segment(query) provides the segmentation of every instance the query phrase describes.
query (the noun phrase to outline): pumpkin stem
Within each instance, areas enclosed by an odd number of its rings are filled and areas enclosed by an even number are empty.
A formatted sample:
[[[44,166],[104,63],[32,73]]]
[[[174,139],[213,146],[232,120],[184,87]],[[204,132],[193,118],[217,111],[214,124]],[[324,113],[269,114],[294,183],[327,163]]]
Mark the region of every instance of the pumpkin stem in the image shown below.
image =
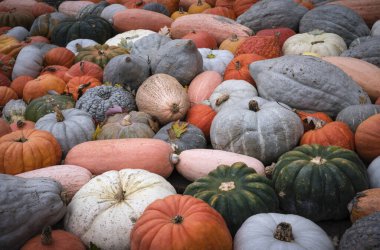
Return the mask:
[[[213,59],[217,56],[211,52],[206,56],[208,59]]]
[[[290,242],[294,240],[294,238],[292,232],[292,228],[291,224],[284,222],[280,222],[282,223],[278,224],[274,233],[274,237],[275,239],[287,242]]]
[[[120,123],[122,126],[128,126],[132,124],[131,119],[131,115],[129,114],[125,116]]]
[[[184,14],[184,10],[182,6],[180,6],[178,11],[179,11],[180,14]]]
[[[322,165],[322,164],[326,163],[327,160],[321,157],[321,156],[317,156],[310,161],[310,162],[314,163],[318,165]]]
[[[64,121],[64,117],[60,109],[56,106],[55,105],[54,110],[56,114],[56,118],[57,122],[61,122]]]
[[[177,224],[181,224],[184,220],[184,218],[180,215],[176,215],[176,216],[172,218],[172,223]]]
[[[229,191],[235,189],[235,184],[232,180],[231,182],[222,182],[220,186],[219,185],[219,190],[224,191]]]
[[[129,63],[130,61],[131,63],[131,59],[128,55],[125,59],[125,62]],[[149,58],[148,59],[149,61]]]
[[[313,129],[319,129],[323,127],[326,123],[326,122],[321,119],[320,119],[313,117],[308,117],[306,118],[308,123],[314,127]]]
[[[198,0],[197,2],[197,6],[202,6],[203,4],[202,0]]]
[[[241,69],[241,65],[240,61],[236,61],[235,64],[235,70],[240,70]]]
[[[84,92],[83,90],[88,87],[90,86],[91,82],[87,82],[89,83],[81,84],[78,88],[78,92],[77,90],[78,95],[78,99],[82,96]]]
[[[51,245],[53,241],[52,236],[52,230],[51,226],[45,226],[42,231],[41,236],[41,244],[45,246],[47,245]]]
[[[174,114],[178,113],[180,110],[180,108],[178,104],[177,103],[173,103],[171,108],[171,112]]]
[[[125,198],[124,191],[122,190],[119,191],[121,192],[117,192],[114,197],[118,202],[120,202],[124,200]]]
[[[80,63],[80,70],[83,74],[84,72],[84,63],[86,62],[82,61]]]
[[[272,179],[273,172],[275,168],[275,163],[273,163],[269,166],[265,167],[265,174],[268,179]]]
[[[320,43],[324,43],[324,41],[314,41],[310,43],[312,44],[310,45],[314,45]]]
[[[98,55],[101,56],[105,55],[105,54],[104,50],[98,50]]]
[[[224,94],[222,95],[218,98],[217,99],[215,103],[216,106],[219,106],[229,99],[229,94]]]
[[[16,125],[18,129],[22,129],[26,124],[23,120],[18,120],[16,123]]]
[[[239,40],[237,34],[235,34],[235,33],[231,35],[230,41],[235,42]]]
[[[260,111],[259,105],[258,105],[257,101],[253,100],[250,100],[248,104],[249,110],[256,112]]]

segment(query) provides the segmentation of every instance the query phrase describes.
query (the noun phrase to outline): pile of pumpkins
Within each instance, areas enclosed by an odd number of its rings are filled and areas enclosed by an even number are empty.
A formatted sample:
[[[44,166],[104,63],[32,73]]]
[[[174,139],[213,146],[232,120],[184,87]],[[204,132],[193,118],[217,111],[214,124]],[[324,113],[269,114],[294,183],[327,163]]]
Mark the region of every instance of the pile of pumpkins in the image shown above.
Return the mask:
[[[200,249],[367,249],[378,247],[380,242],[380,3],[376,0],[142,0],[70,1],[2,0],[0,4],[0,102],[2,113],[0,125],[0,249],[133,249]],[[329,236],[315,223],[349,219],[354,224],[337,240]],[[182,189],[172,183],[175,174],[189,183]]]

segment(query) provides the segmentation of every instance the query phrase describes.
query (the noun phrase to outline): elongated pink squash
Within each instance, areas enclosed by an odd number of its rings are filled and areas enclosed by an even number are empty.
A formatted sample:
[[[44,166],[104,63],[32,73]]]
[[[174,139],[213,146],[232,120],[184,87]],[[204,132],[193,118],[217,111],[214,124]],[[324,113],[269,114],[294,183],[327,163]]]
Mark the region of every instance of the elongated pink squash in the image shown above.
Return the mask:
[[[169,17],[163,14],[151,11],[140,9],[127,9],[116,13],[113,17],[113,26],[117,32],[122,32],[139,29],[144,29],[151,30],[157,32],[165,26],[170,27],[173,20]]]
[[[255,158],[240,154],[225,151],[221,150],[205,149],[192,149],[183,151],[179,156],[179,161],[176,166],[177,171],[183,176],[190,181],[194,181],[199,178],[205,176],[211,171],[217,168],[220,164],[231,165],[236,162],[243,162],[247,164],[247,166],[253,168],[257,173],[261,175],[265,175],[264,165],[260,161]]]
[[[51,178],[61,183],[64,191],[67,202],[69,202],[78,190],[86,183],[91,180],[92,176],[91,172],[84,168],[74,165],[57,165],[25,172],[17,175],[17,176],[25,178],[44,177]]]
[[[170,175],[173,169],[171,158],[173,151],[170,145],[164,141],[158,139],[144,138],[131,138],[129,139],[117,139],[90,141],[79,144],[72,148],[68,153],[65,160],[65,164],[77,165],[86,168],[93,174],[97,175],[112,170],[119,170],[127,168],[134,169],[143,169],[160,175],[166,178]]]
[[[73,17],[77,16],[82,9],[88,5],[93,4],[93,2],[89,1],[64,1],[59,5],[58,10],[59,12],[67,15]]]
[[[214,90],[223,80],[222,76],[217,72],[215,71],[205,71],[195,77],[191,82],[188,89],[188,95],[191,105],[192,106],[200,103],[203,101],[208,99]]]
[[[172,23],[170,31],[172,38],[181,38],[187,34],[193,31],[197,32],[201,31],[205,31],[214,36],[217,41],[218,45],[235,33],[239,37],[251,36],[254,33],[251,29],[243,25],[242,25],[231,19],[217,15],[209,14],[200,14],[194,14],[182,16],[178,18]]]

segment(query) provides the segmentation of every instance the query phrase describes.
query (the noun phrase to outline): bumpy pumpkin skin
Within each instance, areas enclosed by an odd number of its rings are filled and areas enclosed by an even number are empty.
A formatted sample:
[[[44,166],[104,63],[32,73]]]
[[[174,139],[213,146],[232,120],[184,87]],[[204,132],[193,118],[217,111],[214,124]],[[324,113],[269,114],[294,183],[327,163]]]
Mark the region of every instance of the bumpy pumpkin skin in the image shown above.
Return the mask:
[[[328,220],[338,220],[346,218],[348,215],[347,205],[355,195],[358,192],[368,189],[369,183],[365,165],[360,159],[355,152],[335,146],[329,146],[327,147],[314,144],[300,146],[282,155],[277,162],[274,169],[272,180],[280,201],[280,207],[288,213],[297,214],[315,221]]]
[[[319,112],[324,112],[334,118],[341,110],[350,105],[371,103],[367,93],[355,82],[339,68],[319,58],[311,56],[288,55],[278,58],[254,62],[249,67],[251,75],[255,81],[258,89],[259,95],[263,98],[284,103],[293,108],[304,110]],[[295,96],[294,92],[298,93]]]
[[[206,176],[199,179],[186,187],[184,195],[191,195],[208,203],[222,215],[226,222],[232,235],[234,235],[240,227],[243,222],[250,216],[255,214],[269,212],[275,212],[278,208],[278,200],[270,180],[263,176],[258,175],[254,169],[248,167],[245,163],[237,162],[230,166],[226,165],[220,165]]]
[[[83,242],[88,245],[92,242],[102,249],[106,249],[121,250],[130,248],[130,234],[135,223],[149,204],[156,200],[176,193],[174,188],[164,178],[160,176],[141,169],[124,169],[119,171],[109,171],[92,179],[78,191],[68,206],[64,221],[64,226],[66,230],[80,237]],[[105,232],[109,232],[108,237],[103,237]]]
[[[17,122],[19,120],[23,120],[25,119],[24,116],[27,104],[21,99],[17,99],[19,100],[11,100],[7,102],[2,111],[2,118],[8,122],[9,123]]]
[[[371,188],[358,193],[356,195],[351,201],[348,205],[348,209],[350,212],[350,219],[352,223],[353,223],[358,220],[375,212],[380,212],[380,188]]]
[[[66,209],[65,203],[61,198],[62,187],[58,182],[49,178],[38,178],[28,179],[4,174],[0,174],[0,188],[2,195],[0,198],[0,221],[0,248],[3,249],[15,250],[20,248],[24,243],[35,235],[40,233],[45,225],[53,225],[59,221],[65,215]],[[27,208],[20,207],[20,202],[23,204],[28,204]]]

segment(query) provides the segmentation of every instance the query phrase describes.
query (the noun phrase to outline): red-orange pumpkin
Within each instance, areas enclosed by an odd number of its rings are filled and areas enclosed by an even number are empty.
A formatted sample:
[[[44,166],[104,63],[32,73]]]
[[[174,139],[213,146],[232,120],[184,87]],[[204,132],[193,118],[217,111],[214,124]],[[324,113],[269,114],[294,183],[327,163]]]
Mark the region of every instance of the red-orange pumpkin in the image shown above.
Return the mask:
[[[181,38],[183,39],[187,39],[192,40],[195,44],[197,48],[208,48],[213,49],[217,48],[217,43],[215,38],[207,32],[203,31],[192,31]]]
[[[15,59],[9,55],[3,54],[0,53],[0,72],[9,78],[11,77],[12,72],[15,61]]]
[[[17,93],[12,89],[10,87],[4,86],[0,86],[0,106],[6,106],[4,105],[10,101],[10,100],[14,99],[18,99]]]
[[[51,74],[45,74],[47,75],[42,75],[33,80],[27,82],[23,90],[23,97],[24,101],[28,103],[34,99],[42,96],[47,94],[49,90],[51,90],[55,91],[60,94],[61,94],[65,91],[66,87],[66,85],[65,81]]]
[[[11,88],[15,91],[18,97],[18,98],[22,98],[23,94],[23,90],[27,82],[33,80],[34,78],[30,76],[26,76],[21,75],[23,76],[19,76],[12,81],[10,87]]]
[[[211,124],[213,120],[217,113],[209,106],[204,104],[196,104],[189,109],[187,114],[186,121],[191,124],[192,124],[201,129],[207,139],[209,139],[210,134],[210,130]]]
[[[279,28],[265,29],[257,32],[256,36],[277,36],[278,38],[279,44],[282,49],[283,45],[288,38],[296,34],[295,31],[289,28],[285,27],[281,27]]]
[[[94,87],[99,86],[102,84],[99,80],[91,76],[85,75],[83,76],[75,77],[71,79],[71,80],[67,82],[66,92],[71,94],[74,100],[76,100],[89,89]]]
[[[96,78],[100,81],[104,80],[103,79],[103,69],[98,65],[94,63],[87,61],[80,61],[73,65],[65,74],[63,79],[67,82],[71,79],[76,76],[80,76],[87,75],[92,76]]]
[[[371,188],[358,193],[356,195],[353,199],[349,204],[348,206],[350,213],[350,218],[352,223],[361,218],[369,215],[376,212],[380,212],[380,188]]]
[[[279,57],[282,55],[282,51],[279,43],[279,39],[275,36],[252,36],[248,38],[238,47],[236,51],[236,55],[243,54],[255,53],[268,59],[272,58]]]
[[[49,66],[45,66],[47,67],[43,68],[40,74],[41,75],[51,74],[58,77],[59,78],[65,80],[64,78],[66,73],[69,69],[67,67],[58,65],[51,65]]]
[[[258,2],[260,0],[235,0],[232,7],[237,17],[244,13],[246,11],[254,4]]]
[[[380,156],[380,114],[377,114],[370,117],[361,123],[357,128],[355,133],[355,137],[356,149],[360,157],[364,160],[369,163],[378,156]]]
[[[202,102],[203,101],[208,99],[214,90],[223,80],[222,76],[217,72],[215,71],[205,71],[195,77],[191,82],[188,89],[188,95],[190,102],[191,106]]]
[[[11,83],[10,79],[5,75],[2,73],[0,73],[0,86],[5,86],[9,87]]]
[[[212,14],[226,17],[234,20],[235,18],[236,20],[236,16],[233,10],[229,8],[225,7],[224,7],[218,6],[220,7],[216,7],[207,9],[201,13],[208,14]]]
[[[13,133],[13,131],[28,129],[33,129],[35,128],[35,124],[34,122],[25,120],[26,121],[19,120],[10,124],[10,127]]]
[[[69,68],[72,66],[75,60],[75,54],[71,51],[63,47],[58,47],[50,50],[45,54],[44,59],[44,64],[48,66],[49,65],[60,65]]]
[[[315,124],[313,124],[312,120],[317,119],[324,121],[326,123],[333,122],[333,121],[327,114],[322,112],[310,113],[304,111],[296,110],[295,111],[298,116],[299,116],[302,121],[304,127],[304,131],[306,132],[315,128]]]
[[[189,15],[190,14],[194,14],[201,13],[207,9],[211,8],[211,7],[208,3],[201,0],[199,0],[195,3],[191,4],[188,10]]]
[[[12,131],[9,125],[4,119],[0,118],[0,137],[9,133]]]
[[[174,21],[177,17],[178,18],[182,16],[190,14],[186,11],[183,11],[185,10],[181,7],[178,8],[180,9],[172,13],[171,17]]]

